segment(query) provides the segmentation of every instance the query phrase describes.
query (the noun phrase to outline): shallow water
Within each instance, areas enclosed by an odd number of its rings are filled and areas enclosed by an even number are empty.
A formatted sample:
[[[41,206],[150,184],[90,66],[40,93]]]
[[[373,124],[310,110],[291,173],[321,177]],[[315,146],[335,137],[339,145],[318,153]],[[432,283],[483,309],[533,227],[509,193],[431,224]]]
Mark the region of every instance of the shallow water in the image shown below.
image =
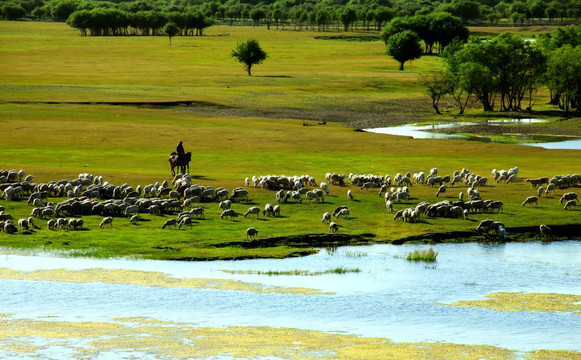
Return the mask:
[[[488,136],[469,136],[453,134],[447,134],[428,131],[426,130],[433,130],[473,125],[476,123],[468,122],[450,123],[425,125],[411,124],[400,126],[364,129],[362,130],[369,132],[403,136],[409,136],[415,139],[436,139],[467,140],[485,142],[493,142]],[[534,143],[518,143],[518,145],[525,145],[541,147],[548,149],[581,149],[581,139],[569,139],[563,140],[562,136],[531,136],[531,140],[539,141]],[[546,120],[538,119],[510,119],[506,120],[491,120],[486,122],[491,125],[516,124],[526,124],[543,122]]]
[[[182,278],[211,278],[232,279],[288,287],[307,287],[333,293],[329,295],[307,295],[272,293],[263,294],[244,291],[153,287],[96,283],[68,283],[48,281],[0,280],[0,312],[19,318],[53,318],[60,321],[107,321],[119,317],[148,317],[165,321],[193,322],[203,326],[219,327],[228,325],[287,327],[390,338],[394,341],[444,342],[492,345],[515,350],[554,349],[581,350],[581,316],[568,313],[526,312],[506,312],[442,305],[461,300],[482,299],[485,295],[495,292],[559,293],[581,295],[581,241],[547,243],[511,243],[500,245],[462,244],[440,244],[431,246],[440,253],[435,264],[409,262],[402,258],[410,251],[429,247],[424,245],[378,245],[363,247],[343,247],[330,252],[323,250],[317,255],[296,259],[204,262],[132,261],[126,260],[97,260],[5,255],[0,256],[0,267],[23,271],[61,268],[75,270],[95,268],[140,270],[161,272]],[[324,271],[339,267],[361,270],[357,273],[308,276],[275,276],[229,273],[222,271],[286,271],[297,270]]]

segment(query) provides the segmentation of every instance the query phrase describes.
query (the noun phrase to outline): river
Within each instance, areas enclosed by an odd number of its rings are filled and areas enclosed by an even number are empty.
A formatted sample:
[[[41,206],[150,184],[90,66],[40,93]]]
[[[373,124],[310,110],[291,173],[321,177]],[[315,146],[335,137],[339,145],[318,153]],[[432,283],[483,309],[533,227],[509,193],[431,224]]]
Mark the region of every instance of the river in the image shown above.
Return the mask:
[[[113,284],[88,280],[77,283],[9,278],[0,279],[0,313],[16,318],[49,319],[56,321],[108,321],[120,317],[145,317],[167,321],[192,321],[201,326],[252,326],[285,327],[387,338],[400,342],[441,342],[491,345],[519,351],[542,349],[581,350],[581,316],[565,312],[508,312],[469,307],[450,306],[454,301],[477,300],[495,292],[555,293],[581,295],[581,241],[544,243],[536,242],[490,245],[473,243],[465,244],[437,244],[430,247],[439,252],[436,263],[410,262],[404,258],[409,251],[427,249],[427,245],[378,245],[337,248],[333,251],[322,249],[317,255],[281,260],[261,260],[198,262],[181,262],[134,260],[102,260],[5,254],[0,257],[0,269],[22,272],[57,269],[80,271],[86,269],[123,269],[144,272],[159,272],[175,278],[227,279],[280,287],[317,289],[321,292],[312,294],[195,288],[175,288],[159,286],[143,286],[139,283]],[[304,270],[322,272],[338,268],[360,271],[346,274],[296,275],[260,275],[249,271],[259,272]]]

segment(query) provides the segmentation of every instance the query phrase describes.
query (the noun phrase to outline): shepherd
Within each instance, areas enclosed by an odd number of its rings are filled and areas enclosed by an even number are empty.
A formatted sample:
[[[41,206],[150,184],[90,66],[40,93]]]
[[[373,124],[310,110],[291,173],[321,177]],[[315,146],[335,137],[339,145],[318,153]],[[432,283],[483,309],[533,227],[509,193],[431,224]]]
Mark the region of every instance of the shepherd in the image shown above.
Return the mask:
[[[181,142],[180,140],[176,148],[176,152],[172,152],[169,159],[172,175],[175,176],[175,167],[179,167],[181,172],[182,173],[189,172],[189,163],[191,160],[191,152],[185,153],[182,140]]]

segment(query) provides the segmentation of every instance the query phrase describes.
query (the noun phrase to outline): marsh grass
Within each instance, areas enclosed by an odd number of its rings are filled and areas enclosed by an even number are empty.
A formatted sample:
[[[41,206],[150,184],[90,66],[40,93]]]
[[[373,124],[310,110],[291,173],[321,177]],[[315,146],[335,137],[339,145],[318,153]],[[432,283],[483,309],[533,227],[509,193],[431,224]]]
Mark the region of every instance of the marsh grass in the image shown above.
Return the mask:
[[[333,269],[322,271],[297,270],[283,271],[276,271],[272,270],[268,271],[264,271],[248,270],[244,271],[222,270],[221,271],[226,273],[235,274],[267,275],[268,276],[317,276],[329,274],[337,274],[358,273],[362,271],[357,268],[353,269],[349,269],[341,267],[338,267]]]
[[[435,262],[438,255],[438,252],[434,251],[433,248],[430,248],[426,250],[417,251],[419,250],[410,251],[405,259],[409,261],[414,261]]]

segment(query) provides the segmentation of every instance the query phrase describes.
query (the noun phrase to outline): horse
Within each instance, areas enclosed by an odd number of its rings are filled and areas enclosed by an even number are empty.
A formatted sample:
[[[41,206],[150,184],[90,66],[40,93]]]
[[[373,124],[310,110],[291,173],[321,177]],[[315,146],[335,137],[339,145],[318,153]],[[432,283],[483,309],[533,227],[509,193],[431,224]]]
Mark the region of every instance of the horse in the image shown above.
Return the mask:
[[[175,176],[175,167],[179,167],[182,174],[186,174],[186,168],[188,173],[189,173],[189,164],[191,160],[191,152],[186,152],[182,158],[178,157],[177,153],[173,151],[169,158],[169,160],[172,176]]]

